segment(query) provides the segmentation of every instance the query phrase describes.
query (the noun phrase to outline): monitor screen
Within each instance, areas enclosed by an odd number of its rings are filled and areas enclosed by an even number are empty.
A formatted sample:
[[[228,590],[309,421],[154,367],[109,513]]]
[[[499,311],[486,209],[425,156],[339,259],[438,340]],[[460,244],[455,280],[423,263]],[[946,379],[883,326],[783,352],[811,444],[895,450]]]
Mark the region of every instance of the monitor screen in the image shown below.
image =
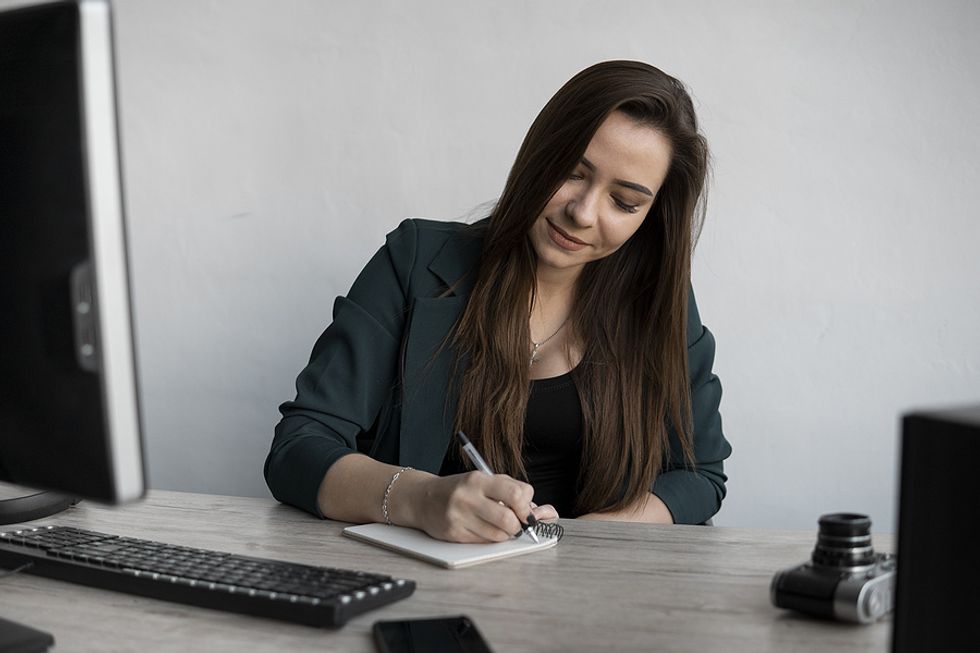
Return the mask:
[[[113,504],[138,498],[144,494],[144,475],[116,117],[111,16],[108,0],[82,0],[22,6],[0,11],[0,411],[0,480]]]

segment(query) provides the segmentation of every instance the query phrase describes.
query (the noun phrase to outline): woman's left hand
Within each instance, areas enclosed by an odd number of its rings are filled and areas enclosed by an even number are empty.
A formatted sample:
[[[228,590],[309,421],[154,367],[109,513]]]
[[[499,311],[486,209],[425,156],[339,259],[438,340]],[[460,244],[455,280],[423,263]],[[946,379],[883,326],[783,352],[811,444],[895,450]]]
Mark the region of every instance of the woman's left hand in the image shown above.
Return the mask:
[[[673,517],[666,505],[661,499],[652,493],[648,493],[633,505],[621,510],[591,513],[581,515],[578,519],[587,520],[610,521],[623,521],[662,524],[674,524]]]
[[[554,507],[550,504],[539,506],[532,502],[531,505],[532,509],[532,513],[538,521],[554,521],[558,519],[559,515]]]

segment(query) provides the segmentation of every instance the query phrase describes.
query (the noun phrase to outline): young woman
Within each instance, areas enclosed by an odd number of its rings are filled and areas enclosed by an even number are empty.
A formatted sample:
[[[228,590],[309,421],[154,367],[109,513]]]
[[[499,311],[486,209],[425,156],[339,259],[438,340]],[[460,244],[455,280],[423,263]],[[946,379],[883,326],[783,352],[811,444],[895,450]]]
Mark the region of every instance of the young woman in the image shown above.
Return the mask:
[[[357,278],[347,296],[336,299],[332,323],[316,342],[309,364],[298,377],[296,399],[285,403],[265,467],[265,478],[275,497],[320,516],[351,522],[386,522],[420,528],[436,538],[464,542],[499,541],[512,537],[529,518],[569,517],[656,522],[702,523],[716,513],[725,494],[723,463],[732,450],[722,434],[718,407],[722,388],[713,373],[714,339],[701,324],[690,286],[691,254],[702,214],[708,150],[684,85],[654,67],[634,61],[598,63],[575,76],[548,102],[529,130],[502,193],[489,218],[472,225],[416,220],[402,222]],[[497,474],[475,472],[452,435],[462,429]]]

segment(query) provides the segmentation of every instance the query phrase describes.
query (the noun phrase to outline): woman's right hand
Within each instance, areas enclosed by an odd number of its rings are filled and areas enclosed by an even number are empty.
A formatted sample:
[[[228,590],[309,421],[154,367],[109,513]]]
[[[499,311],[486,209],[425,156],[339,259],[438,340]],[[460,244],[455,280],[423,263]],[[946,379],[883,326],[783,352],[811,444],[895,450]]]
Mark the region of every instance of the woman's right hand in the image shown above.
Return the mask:
[[[418,474],[402,487],[401,502],[409,502],[412,507],[411,513],[405,513],[412,523],[407,524],[423,530],[434,538],[454,542],[477,543],[506,541],[520,532],[531,511],[531,500],[534,494],[532,486],[504,474],[489,475],[482,472],[474,471],[466,473],[443,477],[426,474]],[[544,515],[551,514],[542,509]]]

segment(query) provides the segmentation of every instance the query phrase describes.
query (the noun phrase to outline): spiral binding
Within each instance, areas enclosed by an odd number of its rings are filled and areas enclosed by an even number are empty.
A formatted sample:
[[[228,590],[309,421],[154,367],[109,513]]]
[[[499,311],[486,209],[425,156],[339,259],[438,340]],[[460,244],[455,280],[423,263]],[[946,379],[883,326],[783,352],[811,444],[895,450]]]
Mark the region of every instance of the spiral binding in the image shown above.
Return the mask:
[[[563,537],[564,531],[563,527],[556,522],[539,522],[533,527],[536,535],[546,538],[555,538],[560,541]]]

